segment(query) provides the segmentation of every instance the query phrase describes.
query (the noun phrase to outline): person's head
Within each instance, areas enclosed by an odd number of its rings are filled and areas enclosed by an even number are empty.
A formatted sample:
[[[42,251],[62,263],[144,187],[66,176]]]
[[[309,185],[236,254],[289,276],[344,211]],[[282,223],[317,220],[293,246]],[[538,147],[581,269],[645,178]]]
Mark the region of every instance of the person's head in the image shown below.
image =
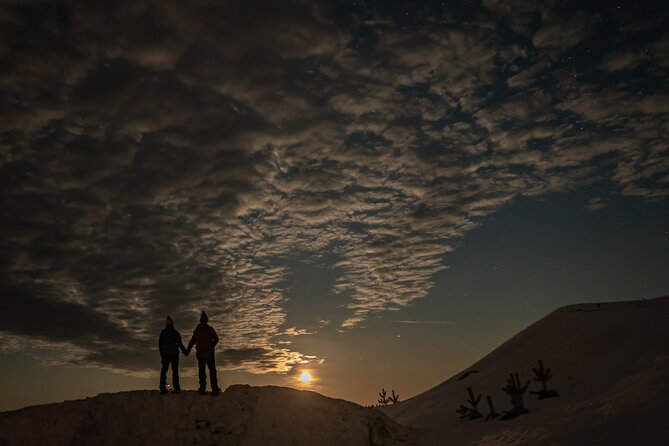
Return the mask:
[[[166,327],[171,328],[173,328],[174,324],[174,322],[171,317],[172,316],[167,316],[166,321]]]
[[[200,318],[200,322],[203,323],[207,323],[208,321],[208,317],[204,310],[202,312]]]

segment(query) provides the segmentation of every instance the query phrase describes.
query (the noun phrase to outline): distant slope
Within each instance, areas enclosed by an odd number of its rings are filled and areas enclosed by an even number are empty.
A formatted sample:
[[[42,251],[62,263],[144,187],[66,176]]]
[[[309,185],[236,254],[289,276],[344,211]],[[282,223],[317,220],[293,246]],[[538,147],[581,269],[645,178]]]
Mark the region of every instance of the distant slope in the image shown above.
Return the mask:
[[[143,391],[103,394],[89,399],[26,408],[17,411],[0,413],[0,445],[256,445],[358,445],[362,446],[407,444],[409,430],[397,425],[377,410],[364,408],[353,403],[329,398],[316,393],[272,386],[258,387],[236,385],[230,387],[219,397],[201,396],[194,392],[184,392],[178,395],[161,395],[157,392]]]
[[[432,389],[397,405],[387,407],[382,410],[401,424],[426,429],[424,443],[463,445],[474,444],[497,445],[545,444],[556,445],[627,445],[643,441],[651,445],[669,444],[669,297],[647,300],[643,306],[636,302],[603,303],[598,310],[596,304],[573,305],[559,309],[525,329],[469,368]],[[476,394],[484,394],[478,409],[485,416],[487,412],[486,395],[491,395],[498,412],[509,407],[509,397],[501,391],[510,372],[519,372],[522,382],[532,379],[532,367],[536,367],[538,358],[553,370],[554,378],[549,384],[561,393],[560,397],[539,401],[526,393],[525,402],[531,413],[509,421],[461,420],[455,411],[467,398],[467,387],[471,386]],[[465,373],[473,370],[479,371],[459,380]],[[533,382],[529,389],[538,389],[540,384]]]

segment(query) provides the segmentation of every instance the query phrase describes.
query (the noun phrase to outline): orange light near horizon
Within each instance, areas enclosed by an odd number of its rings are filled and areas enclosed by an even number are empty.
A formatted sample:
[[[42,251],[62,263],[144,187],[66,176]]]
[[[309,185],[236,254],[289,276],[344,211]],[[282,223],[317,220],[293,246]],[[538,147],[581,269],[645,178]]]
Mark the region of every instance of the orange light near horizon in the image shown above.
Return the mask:
[[[312,377],[310,373],[306,371],[299,376],[299,381],[303,384],[310,384],[312,380]]]

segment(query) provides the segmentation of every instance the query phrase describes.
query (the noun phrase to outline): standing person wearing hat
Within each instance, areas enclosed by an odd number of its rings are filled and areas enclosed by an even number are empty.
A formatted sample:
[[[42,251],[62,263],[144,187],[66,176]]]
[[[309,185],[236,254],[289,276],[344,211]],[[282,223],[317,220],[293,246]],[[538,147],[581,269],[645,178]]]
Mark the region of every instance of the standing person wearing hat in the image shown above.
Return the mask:
[[[159,338],[159,349],[162,360],[162,366],[160,376],[160,394],[167,394],[166,381],[167,368],[172,367],[172,379],[173,393],[179,393],[180,389],[178,369],[179,359],[179,349],[186,355],[188,354],[184,346],[179,332],[174,327],[174,323],[170,316],[166,317],[166,326],[161,332]]]
[[[199,394],[206,394],[206,377],[205,364],[209,370],[212,391],[212,395],[216,395],[221,391],[218,386],[217,375],[215,365],[215,347],[219,340],[214,328],[207,324],[208,320],[206,313],[202,310],[200,321],[193,334],[185,354],[188,355],[195,344],[196,348],[196,356],[198,361],[199,381]]]

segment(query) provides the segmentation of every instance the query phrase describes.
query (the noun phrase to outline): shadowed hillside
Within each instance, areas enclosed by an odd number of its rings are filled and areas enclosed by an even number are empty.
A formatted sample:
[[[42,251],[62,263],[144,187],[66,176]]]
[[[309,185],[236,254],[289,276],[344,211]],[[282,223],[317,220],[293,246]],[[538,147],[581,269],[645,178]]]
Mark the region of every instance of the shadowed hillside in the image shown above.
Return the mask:
[[[472,366],[435,387],[400,404],[386,407],[382,410],[399,423],[427,430],[425,441],[429,444],[535,445],[540,444],[588,445],[593,444],[632,444],[643,439],[649,444],[669,444],[669,296],[648,301],[574,305],[561,308],[528,327]],[[486,396],[491,395],[497,413],[511,408],[510,397],[502,391],[510,372],[518,372],[522,386],[531,379],[529,390],[541,390],[541,384],[533,380],[533,370],[540,358],[551,369],[554,376],[548,383],[560,393],[560,397],[538,400],[535,394],[524,393],[524,402],[530,412],[512,420],[484,420],[488,411]],[[482,395],[478,408],[483,417],[475,420],[461,419],[456,411],[468,398],[468,387],[472,388],[475,395]]]
[[[362,446],[405,445],[410,430],[398,426],[377,410],[367,409],[350,402],[328,398],[316,393],[278,387],[256,387],[233,385],[218,397],[202,396],[194,392],[184,392],[179,395],[161,395],[157,392],[143,391],[103,394],[89,399],[32,407],[0,414],[0,445],[240,445],[358,445]]]

